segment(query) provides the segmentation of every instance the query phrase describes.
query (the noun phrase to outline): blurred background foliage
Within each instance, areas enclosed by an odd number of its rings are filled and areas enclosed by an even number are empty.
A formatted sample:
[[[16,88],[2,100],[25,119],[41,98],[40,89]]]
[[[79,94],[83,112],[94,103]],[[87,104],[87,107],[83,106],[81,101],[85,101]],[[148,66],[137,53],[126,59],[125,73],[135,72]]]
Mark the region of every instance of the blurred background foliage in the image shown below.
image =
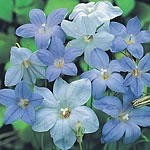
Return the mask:
[[[16,36],[15,33],[16,28],[21,25],[29,22],[29,11],[34,8],[39,8],[43,10],[47,15],[55,9],[62,8],[68,8],[69,14],[76,4],[83,2],[87,3],[91,1],[96,2],[100,0],[0,0],[0,88],[4,88],[4,84],[3,84],[5,72],[8,68],[10,66],[9,62],[10,52],[11,47],[15,45],[16,42],[20,43],[21,46],[28,48],[33,51],[37,50],[33,39],[22,39]],[[5,108],[0,105],[0,150],[42,150],[40,145],[44,145],[44,150],[58,150],[53,144],[51,139],[49,133],[36,133],[32,131],[31,127],[21,121],[17,121],[11,125],[3,126],[3,121]],[[100,130],[93,134],[89,134],[84,137],[83,150],[142,150],[150,150],[150,128],[146,128],[142,129],[142,135],[135,143],[127,145],[122,144],[121,139],[118,143],[106,144],[104,145],[100,143],[101,129],[108,117],[103,113],[95,110],[99,118],[100,122]],[[150,30],[150,0],[108,0],[114,5],[118,5],[124,12],[122,16],[114,20],[126,24],[129,19],[135,16],[138,16],[142,23],[142,28]],[[84,71],[88,71],[88,67],[85,63],[82,57],[77,59],[77,63],[79,70],[79,75]],[[146,51],[149,52],[150,48],[150,43],[144,45]],[[79,148],[77,142],[71,150],[78,150]],[[79,78],[79,76],[76,77],[67,79],[68,81],[74,80]],[[119,58],[121,54],[116,54],[116,57]],[[42,85],[39,80],[36,84]],[[49,89],[53,86],[49,84]],[[144,90],[147,92],[147,89]]]

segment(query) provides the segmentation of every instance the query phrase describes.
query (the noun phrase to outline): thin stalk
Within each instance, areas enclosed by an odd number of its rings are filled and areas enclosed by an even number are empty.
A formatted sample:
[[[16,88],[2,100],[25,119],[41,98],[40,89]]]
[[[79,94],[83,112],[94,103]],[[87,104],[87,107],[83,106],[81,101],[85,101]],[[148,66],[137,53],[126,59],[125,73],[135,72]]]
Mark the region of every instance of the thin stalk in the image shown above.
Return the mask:
[[[84,150],[82,148],[82,143],[80,141],[79,144],[80,150]]]
[[[41,133],[41,149],[44,150],[44,133]]]

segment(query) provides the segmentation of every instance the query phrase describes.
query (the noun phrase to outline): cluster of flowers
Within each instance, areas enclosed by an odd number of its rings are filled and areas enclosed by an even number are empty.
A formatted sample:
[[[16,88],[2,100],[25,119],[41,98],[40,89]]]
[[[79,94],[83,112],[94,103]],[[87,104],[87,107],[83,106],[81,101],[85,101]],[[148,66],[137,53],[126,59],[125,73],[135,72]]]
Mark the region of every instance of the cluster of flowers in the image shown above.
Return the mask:
[[[69,21],[64,19],[67,14],[67,9],[62,8],[54,11],[46,17],[43,11],[36,9],[31,10],[29,14],[31,24],[25,24],[16,29],[16,34],[21,37],[27,38],[34,37],[38,50],[33,53],[28,48],[12,47],[10,61],[12,65],[6,72],[5,81],[6,86],[16,86],[15,90],[9,89],[4,89],[0,90],[0,103],[7,107],[4,118],[5,124],[9,124],[21,118],[25,122],[32,125],[33,130],[39,132],[44,132],[50,130],[50,134],[56,146],[63,150],[71,149],[77,138],[77,127],[82,127],[83,134],[96,132],[99,128],[99,121],[94,111],[86,106],[82,106],[90,99],[91,95],[94,98],[93,107],[104,112],[112,118],[107,121],[102,130],[102,134],[101,143],[108,143],[117,141],[125,134],[123,141],[127,143],[133,142],[140,136],[141,132],[139,126],[145,127],[150,125],[150,108],[145,106],[140,108],[133,108],[132,101],[142,96],[145,85],[150,87],[150,74],[146,72],[150,70],[150,54],[144,54],[142,43],[146,43],[150,41],[150,31],[141,31],[141,24],[137,16],[129,20],[126,27],[118,22],[110,22],[110,20],[122,14],[122,10],[118,7],[112,5],[109,1],[95,3],[91,2],[86,4],[82,3],[77,5],[69,16]],[[69,84],[61,78],[60,75],[77,76],[77,68],[73,61],[84,53],[84,61],[93,69],[81,74],[81,79],[73,82]],[[37,76],[40,79],[46,79],[50,82],[55,80],[53,88],[53,94],[47,87],[39,87],[35,86]],[[109,50],[113,53],[121,52],[127,48],[126,56],[119,60],[114,60],[110,61],[108,55],[105,51]],[[104,96],[107,86],[112,92],[123,93],[123,104],[116,96]],[[74,39],[69,41],[65,49],[64,45],[66,38],[66,34]],[[124,80],[120,72],[128,72]],[[29,84],[34,86],[34,92],[29,88]]]

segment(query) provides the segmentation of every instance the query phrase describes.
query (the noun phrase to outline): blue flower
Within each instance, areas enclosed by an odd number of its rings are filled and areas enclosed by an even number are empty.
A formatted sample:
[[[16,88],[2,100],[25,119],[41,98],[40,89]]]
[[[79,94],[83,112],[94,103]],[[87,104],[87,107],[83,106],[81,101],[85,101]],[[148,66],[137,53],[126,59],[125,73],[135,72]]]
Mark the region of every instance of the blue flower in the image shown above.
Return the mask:
[[[36,54],[36,53],[37,52],[33,53],[28,49],[26,48],[22,48],[12,47],[11,50],[10,62],[12,65],[7,71],[5,77],[5,85],[7,86],[11,86],[15,85],[21,81],[22,79],[29,84],[34,84],[36,81],[36,77],[38,77],[44,79],[45,79],[45,71],[44,67],[45,65],[41,63],[39,59]]]
[[[150,32],[145,30],[141,31],[141,24],[138,18],[139,17],[135,17],[131,19],[128,22],[126,27],[123,25],[117,22],[111,22],[110,25],[110,29],[112,34],[115,35],[115,38],[112,45],[112,52],[119,52],[127,48],[130,53],[136,58],[140,58],[142,57],[144,53],[142,43],[146,43],[150,41]]]
[[[109,143],[118,141],[124,134],[123,143],[128,144],[133,142],[140,136],[141,132],[140,127],[138,126],[146,127],[150,125],[150,107],[146,107],[146,106],[140,108],[134,109],[131,102],[134,100],[135,100],[135,96],[133,95],[131,91],[129,91],[123,95],[123,105],[117,97],[111,96],[106,96],[99,100],[94,101],[93,105],[95,108],[100,110],[104,112],[112,117],[109,121],[106,122],[102,130],[102,135],[101,142],[104,143]]]
[[[45,132],[50,130],[50,133],[56,146],[63,150],[66,150],[71,148],[75,142],[76,140],[75,131],[74,131],[77,123],[80,122],[81,124],[84,128],[84,133],[92,133],[98,130],[99,126],[99,122],[97,117],[93,110],[85,106],[81,106],[83,105],[87,102],[91,95],[91,84],[89,80],[87,79],[83,79],[75,81],[69,84],[60,78],[59,78],[55,81],[53,89],[53,94],[49,89],[45,88],[41,88],[35,87],[35,92],[43,95],[44,99],[43,103],[36,113],[36,119],[35,123],[32,128],[34,131],[41,132]]]
[[[59,25],[65,17],[67,13],[67,9],[63,8],[53,11],[51,14],[48,15],[47,20],[43,11],[39,9],[32,9],[29,14],[30,19],[31,23],[32,24],[27,24],[23,25],[18,28],[17,27],[16,34],[19,36],[26,38],[35,37],[35,41],[38,49],[42,48],[47,49],[50,42],[50,37],[55,36],[59,38],[63,41],[65,40],[65,35],[60,26]]]
[[[70,14],[69,19],[72,20],[76,21],[82,19],[83,16],[87,16],[89,19],[89,21],[96,25],[98,25],[98,26],[106,21],[107,21],[121,15],[123,13],[121,9],[119,7],[115,6],[113,6],[110,2],[106,1],[102,1],[104,2],[100,2],[94,3],[96,2],[90,2],[86,4],[82,3],[79,4],[74,8],[72,13]]]
[[[120,66],[118,61],[116,60],[114,60],[109,63],[109,57],[106,52],[103,51],[103,50],[95,48],[91,53],[91,62],[93,69],[87,72],[83,72],[85,73],[81,74],[81,78],[87,78],[91,80],[92,82],[92,89],[93,97],[96,99],[98,99],[103,96],[103,94],[105,91],[107,86],[113,91],[123,93],[125,92],[125,87],[123,84],[124,80],[123,77],[117,72],[120,72],[121,66]]]
[[[43,64],[47,65],[48,67],[46,71],[46,76],[49,81],[49,82],[53,81],[61,75],[59,74],[69,75],[73,76],[77,75],[77,68],[75,64],[71,62],[76,58],[76,57],[81,55],[81,50],[76,48],[70,48],[65,50],[64,46],[62,41],[55,37],[53,37],[50,45],[49,50],[38,50],[37,55]]]
[[[99,26],[95,26],[92,22],[88,20],[87,16],[85,16],[81,18],[83,19],[76,22],[73,22],[65,20],[61,23],[62,28],[67,35],[71,37],[75,38],[67,44],[67,47],[76,48],[80,48],[84,53],[84,59],[88,64],[92,63],[90,61],[90,55],[91,51],[95,48],[99,48],[105,51],[110,49],[113,41],[114,37],[111,33],[110,35],[109,26],[109,22],[105,23],[105,24],[98,28],[97,27]]]
[[[10,124],[15,121],[19,119],[21,119],[26,123],[33,125],[33,124],[35,120],[35,107],[39,106],[42,102],[43,101],[43,97],[38,94],[34,93],[32,93],[27,84],[22,81],[16,86],[15,90],[9,89],[4,89],[0,90],[0,103],[7,107],[4,117],[4,123],[6,124]]]
[[[147,73],[150,69],[150,55],[148,54],[146,55],[139,61],[138,65],[136,65],[134,61],[133,62],[130,58],[126,57],[123,57],[120,61],[120,65],[121,65],[123,69],[122,71],[127,72],[128,72],[128,73],[125,79],[124,84],[126,86],[130,86],[131,90],[134,94],[134,95],[138,97],[142,95],[142,93],[144,90],[144,85],[148,86],[149,88],[150,86],[150,74],[148,73]]]

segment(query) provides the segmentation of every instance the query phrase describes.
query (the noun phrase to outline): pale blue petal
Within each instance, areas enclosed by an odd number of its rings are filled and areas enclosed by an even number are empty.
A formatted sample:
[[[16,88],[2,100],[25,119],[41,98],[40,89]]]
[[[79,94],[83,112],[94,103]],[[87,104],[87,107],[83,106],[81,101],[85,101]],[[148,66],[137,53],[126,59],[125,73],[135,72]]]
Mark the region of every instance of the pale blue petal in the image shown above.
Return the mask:
[[[80,122],[84,129],[85,129],[84,133],[92,133],[97,131],[99,127],[99,121],[94,111],[91,109],[85,106],[79,106],[81,107],[76,107],[76,108],[72,110],[69,120],[72,128],[75,129],[75,124],[76,126],[77,122]]]
[[[44,96],[40,96],[44,94],[42,92],[41,95],[37,94],[38,93],[33,93],[31,98],[29,99],[29,103],[34,107],[36,107],[40,105],[42,103],[44,98],[42,97]]]
[[[64,150],[70,149],[72,147],[76,140],[75,132],[73,130],[70,126],[69,119],[59,119],[54,126],[50,131],[51,136],[53,139],[55,145],[61,149]]]
[[[146,71],[150,70],[150,66],[149,68],[150,64],[150,55],[148,54],[146,55],[139,61],[138,68],[142,71],[146,72]]]
[[[85,72],[80,75],[80,78],[87,78],[91,81],[99,77],[100,76],[100,72],[98,70],[94,69],[91,70],[86,72]]]
[[[91,63],[93,67],[99,70],[102,69],[108,68],[109,62],[109,57],[107,53],[100,49],[96,48],[93,50],[92,49],[91,55],[90,59],[91,57]]]
[[[65,63],[69,63],[73,61],[82,54],[82,50],[78,48],[67,48],[65,52],[65,53],[64,57]]]
[[[39,29],[38,28],[38,27],[33,24],[25,24],[21,26],[16,29],[16,35],[21,37],[28,38],[33,37],[37,34]]]
[[[125,127],[123,122],[122,124],[119,120],[114,119],[112,120],[107,121],[107,124],[106,122],[102,130],[102,135],[101,142],[104,143],[110,143],[118,141],[123,135],[125,131]]]
[[[113,117],[117,117],[119,114],[122,108],[122,105],[120,101],[117,97],[113,96],[106,96],[98,100],[96,100],[93,102],[93,106],[97,109],[100,110]]]
[[[29,15],[31,23],[39,27],[43,24],[47,23],[46,22],[46,18],[45,14],[42,10],[38,9],[32,9],[29,13]]]
[[[118,37],[115,38],[112,43],[111,50],[111,51],[115,53],[118,52],[123,51],[126,47],[127,49],[127,44],[124,40],[123,38],[118,36]]]
[[[136,77],[134,78],[133,78],[130,86],[131,90],[134,94],[136,97],[140,97],[142,94],[144,90],[144,83],[141,78]]]
[[[32,53],[29,49],[25,48],[22,48],[12,47],[11,50],[10,63],[13,64],[20,64],[24,61],[29,59],[32,54]]]
[[[112,73],[107,81],[106,79],[106,83],[109,88],[113,91],[121,93],[124,93],[126,90],[126,88],[123,84],[124,80],[122,76],[118,73],[113,73],[113,75]]]
[[[95,100],[96,99],[100,99],[103,95],[106,89],[106,85],[105,81],[100,79],[100,77],[98,78],[93,80],[92,85],[92,94]]]
[[[10,124],[15,121],[21,118],[24,112],[24,110],[20,107],[17,105],[13,104],[9,106],[8,106],[4,115],[4,123],[7,124],[5,125]]]
[[[11,66],[7,71],[5,77],[5,86],[11,86],[15,85],[20,82],[23,76],[24,70],[22,66],[18,65],[13,65],[15,66]]]
[[[16,104],[18,99],[16,97],[14,90],[8,89],[3,89],[1,90],[0,91],[0,103],[5,106],[8,106],[12,104]]]
[[[52,27],[53,26],[60,24],[66,16],[68,12],[66,8],[59,8],[61,9],[57,9],[51,12],[48,16],[47,20],[47,24]]]
[[[140,33],[141,26],[140,19],[139,21],[138,17],[133,17],[135,18],[132,18],[128,21],[127,26],[127,33],[130,34],[136,35],[139,31]]]
[[[77,74],[77,68],[75,64],[73,63],[66,63],[68,64],[64,64],[63,69],[62,67],[61,73],[65,75],[76,76]]]
[[[91,95],[91,83],[89,79],[82,79],[75,81],[71,83],[70,84],[68,90],[66,94],[66,99],[69,101],[70,107],[74,107],[72,108],[85,104],[87,102]]]
[[[133,77],[131,73],[128,73],[127,76],[126,76],[123,84],[126,86],[129,86],[131,84]]]
[[[137,127],[137,125],[133,123],[127,122],[125,125],[125,136],[123,140],[124,145],[125,144],[128,144],[136,141],[137,138],[139,138],[141,134],[141,130],[140,129],[138,125]]]
[[[136,37],[136,42],[139,43],[146,43],[150,41],[150,32],[145,30],[140,32],[139,32],[137,36]]]
[[[55,67],[51,65],[50,67],[49,65],[46,71],[46,76],[49,82],[51,82],[58,78],[59,77],[61,73],[61,69]]]
[[[141,77],[143,81],[146,86],[150,87],[150,74],[148,73],[142,73]]]
[[[135,109],[132,110],[129,115],[130,117],[130,121],[133,122],[138,125],[144,127],[146,127],[150,125],[150,108],[146,106],[143,107]]]
[[[35,118],[35,111],[33,106],[29,105],[24,111],[24,113],[22,117],[22,120],[26,123],[32,125],[34,124]]]
[[[56,109],[48,108],[41,108],[37,110],[35,118],[35,122],[33,126],[32,127],[33,130],[37,132],[45,132],[51,129],[55,124],[58,118],[58,113]]]
[[[127,50],[128,48],[128,50],[131,54],[133,56],[136,58],[141,58],[143,56],[144,52],[143,46],[141,44],[137,43],[133,44],[128,45]]]

